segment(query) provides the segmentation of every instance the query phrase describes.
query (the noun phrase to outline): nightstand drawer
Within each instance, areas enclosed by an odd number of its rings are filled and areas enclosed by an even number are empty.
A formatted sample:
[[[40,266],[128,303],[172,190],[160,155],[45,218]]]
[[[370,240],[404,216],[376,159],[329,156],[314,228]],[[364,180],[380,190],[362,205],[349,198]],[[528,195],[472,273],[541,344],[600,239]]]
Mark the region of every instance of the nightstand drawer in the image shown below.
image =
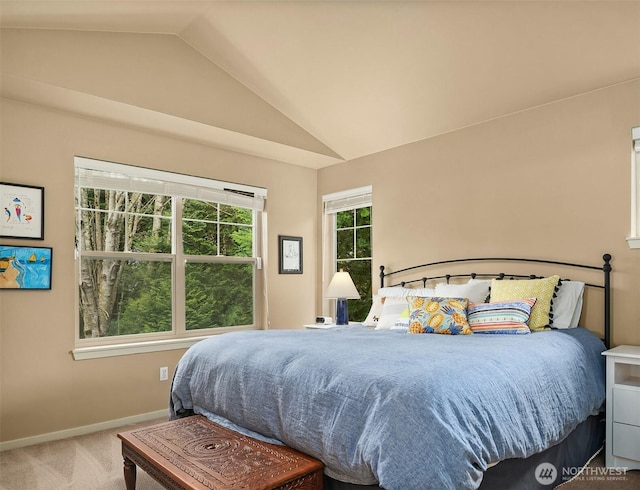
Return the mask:
[[[640,460],[640,427],[626,425],[626,424],[613,423],[613,453],[615,456],[637,461]]]
[[[628,389],[619,387],[615,387],[613,390],[613,418],[614,422],[618,422],[635,426],[640,426],[640,390],[631,388]]]

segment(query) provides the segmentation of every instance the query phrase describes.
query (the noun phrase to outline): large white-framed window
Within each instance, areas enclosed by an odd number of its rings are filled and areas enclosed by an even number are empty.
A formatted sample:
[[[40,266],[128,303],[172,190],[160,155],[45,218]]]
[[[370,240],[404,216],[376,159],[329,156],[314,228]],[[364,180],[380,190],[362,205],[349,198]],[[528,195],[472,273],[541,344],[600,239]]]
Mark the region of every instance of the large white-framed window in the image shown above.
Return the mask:
[[[350,321],[363,322],[371,306],[372,294],[372,186],[364,186],[323,196],[324,219],[323,232],[323,292],[328,285],[335,272],[341,269],[349,272],[360,295],[360,300],[350,299],[348,309]],[[335,301],[323,300],[323,313],[329,316],[335,317]]]
[[[172,348],[183,347],[213,333],[240,329],[259,328],[261,321],[259,303],[264,280],[258,272],[261,266],[262,220],[266,189],[81,157],[75,157],[77,315],[75,359]]]
[[[631,167],[632,182],[631,203],[631,231],[630,236],[626,239],[630,248],[640,248],[640,127],[634,127],[631,132],[632,136]]]

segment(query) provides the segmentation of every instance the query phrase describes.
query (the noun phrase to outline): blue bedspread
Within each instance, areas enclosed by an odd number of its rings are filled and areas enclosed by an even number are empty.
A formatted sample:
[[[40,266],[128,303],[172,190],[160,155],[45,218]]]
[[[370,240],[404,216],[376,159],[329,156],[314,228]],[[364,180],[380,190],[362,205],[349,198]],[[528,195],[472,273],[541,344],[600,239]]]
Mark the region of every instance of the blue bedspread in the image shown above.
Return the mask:
[[[525,458],[559,442],[583,420],[599,411],[605,398],[603,343],[586,329],[536,332],[529,335],[413,335],[398,331],[374,331],[352,326],[329,330],[245,331],[217,335],[190,347],[177,367],[171,394],[171,418],[181,409],[191,409],[217,421],[228,421],[299,450],[325,462],[327,475],[342,481],[359,484],[378,484],[386,489],[416,490],[477,488],[488,465],[509,458]]]

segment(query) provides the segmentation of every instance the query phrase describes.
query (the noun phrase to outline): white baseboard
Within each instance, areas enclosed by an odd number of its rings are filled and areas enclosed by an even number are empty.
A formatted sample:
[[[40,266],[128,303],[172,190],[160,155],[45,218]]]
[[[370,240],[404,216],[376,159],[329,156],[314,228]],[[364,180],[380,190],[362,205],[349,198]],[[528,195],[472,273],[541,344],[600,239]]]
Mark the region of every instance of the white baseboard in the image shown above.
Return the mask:
[[[41,443],[54,441],[87,434],[104,430],[107,430],[127,425],[165,417],[168,419],[169,415],[168,409],[157,411],[108,421],[44,434],[4,442],[0,442],[0,452],[29,446]]]

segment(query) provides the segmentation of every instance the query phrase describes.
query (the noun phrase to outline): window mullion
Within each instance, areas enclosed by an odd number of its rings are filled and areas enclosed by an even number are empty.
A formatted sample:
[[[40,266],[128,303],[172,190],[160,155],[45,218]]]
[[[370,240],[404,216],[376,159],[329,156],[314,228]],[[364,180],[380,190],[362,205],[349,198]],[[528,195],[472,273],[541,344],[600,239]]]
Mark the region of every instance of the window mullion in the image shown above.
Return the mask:
[[[172,214],[173,218],[172,229],[172,236],[173,276],[174,274],[172,297],[173,325],[175,334],[181,337],[186,331],[186,315],[185,306],[186,300],[185,267],[186,262],[184,254],[182,226],[183,222],[183,200],[174,196],[172,199]]]
[[[263,302],[267,301],[266,296],[259,299],[258,291],[263,283],[261,275],[262,265],[262,240],[258,241],[258,236],[262,237],[262,223],[261,216],[256,210],[252,210],[252,250],[251,254],[254,261],[254,269],[252,289],[253,313],[253,325],[265,325],[268,315],[263,315],[263,310],[258,308]]]
[[[221,217],[220,210],[220,205],[219,203],[217,207],[216,228],[216,247],[217,253],[219,256],[224,254],[221,254],[220,243],[220,237],[221,233],[220,224]]]
[[[357,258],[357,210],[355,209],[351,212],[353,212],[353,259]]]

